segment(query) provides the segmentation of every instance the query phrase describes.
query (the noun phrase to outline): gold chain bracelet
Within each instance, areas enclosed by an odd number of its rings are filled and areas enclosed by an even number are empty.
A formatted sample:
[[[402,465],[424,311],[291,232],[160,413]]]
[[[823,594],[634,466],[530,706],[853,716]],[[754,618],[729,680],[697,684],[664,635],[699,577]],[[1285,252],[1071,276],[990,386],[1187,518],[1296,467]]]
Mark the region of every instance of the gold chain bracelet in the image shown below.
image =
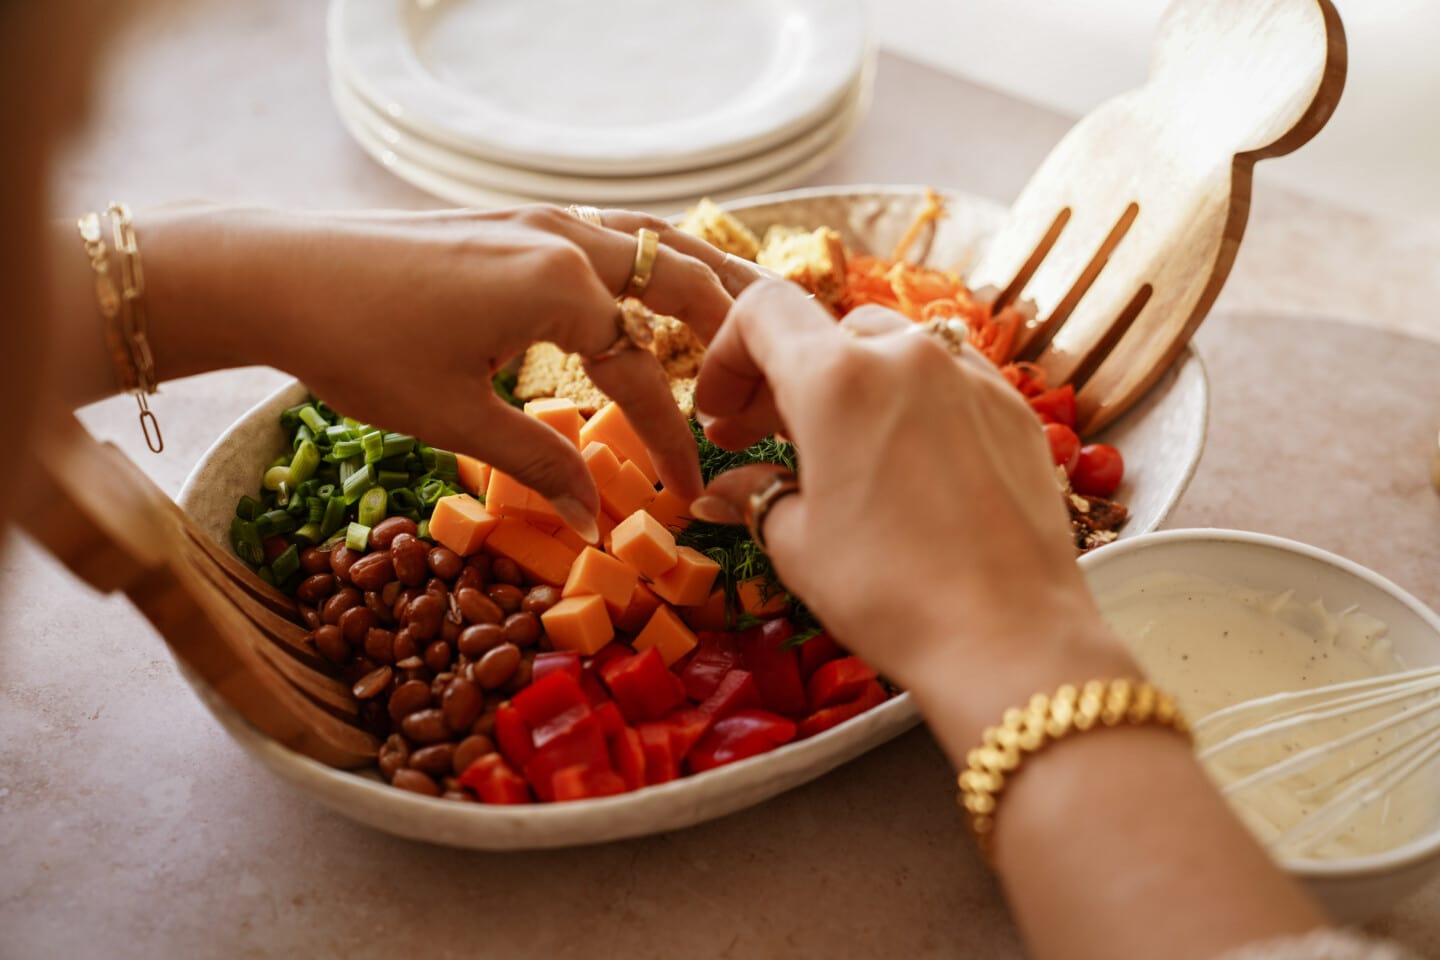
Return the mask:
[[[1073,733],[1123,725],[1157,726],[1172,729],[1189,739],[1189,729],[1173,698],[1146,682],[1124,679],[1093,680],[1078,688],[1065,684],[1052,694],[1036,693],[1025,707],[1007,709],[1000,724],[984,730],[981,745],[968,752],[965,769],[958,777],[960,803],[969,814],[971,827],[981,852],[989,859],[998,798],[1005,789],[1007,778],[1018,772],[1026,757]]]
[[[139,418],[147,445],[155,454],[163,451],[164,443],[158,422],[147,400],[158,388],[153,356],[148,339],[148,318],[144,301],[145,285],[143,266],[130,210],[126,204],[112,201],[106,212],[112,223],[114,248],[120,259],[121,284],[118,292],[109,265],[109,254],[102,236],[99,215],[92,212],[80,218],[77,223],[95,278],[97,302],[105,325],[105,334],[118,381],[122,389],[133,393],[139,408]]]

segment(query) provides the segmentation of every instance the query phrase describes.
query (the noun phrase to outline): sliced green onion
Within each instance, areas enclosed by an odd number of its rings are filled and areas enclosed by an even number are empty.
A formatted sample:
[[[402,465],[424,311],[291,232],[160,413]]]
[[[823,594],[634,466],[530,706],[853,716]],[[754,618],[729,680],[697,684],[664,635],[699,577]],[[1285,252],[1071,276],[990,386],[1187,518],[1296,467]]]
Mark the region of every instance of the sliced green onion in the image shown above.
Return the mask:
[[[333,496],[336,491],[336,487],[334,483],[326,483],[316,488],[315,495],[318,497],[327,499]]]
[[[281,506],[288,506],[290,502],[291,492],[288,480],[280,482],[276,498],[276,503]]]
[[[274,576],[270,568],[268,566],[264,567],[260,567],[256,572],[259,579],[272,586],[278,586]]]
[[[323,521],[326,505],[326,500],[318,497],[312,497],[305,501],[305,507],[307,523],[319,525]]]
[[[302,522],[308,519],[308,499],[297,490],[291,494],[289,501],[285,506],[286,512],[297,519],[297,523]]]
[[[305,440],[297,448],[289,467],[289,481],[292,486],[297,486],[311,479],[320,465],[320,454],[314,443],[310,440]]]
[[[298,418],[316,434],[325,431],[329,425],[325,418],[311,405],[307,405],[298,411]]]
[[[415,443],[414,437],[400,433],[386,433],[383,439],[383,457],[388,458],[407,454],[414,449]]]
[[[362,493],[374,484],[374,480],[371,468],[367,465],[353,473],[349,478],[345,480],[342,487],[344,498],[347,502],[352,503],[359,498]]]
[[[285,510],[273,510],[263,513],[255,522],[257,527],[261,532],[262,538],[278,534],[287,534],[294,531],[298,525],[294,517]]]
[[[294,429],[299,417],[300,411],[311,404],[306,403],[302,403],[291,407],[282,412],[280,416],[280,421],[283,428],[288,432]]]
[[[266,470],[262,480],[263,488],[270,491],[278,491],[282,485],[290,479],[288,461],[284,464],[272,466]]]
[[[427,506],[432,506],[444,495],[445,485],[440,479],[430,479],[423,484],[415,491],[422,505]]]
[[[378,485],[387,489],[402,488],[409,483],[409,472],[383,469],[378,471],[377,478]]]
[[[356,439],[348,439],[344,440],[337,440],[332,446],[332,456],[337,460],[343,461],[360,455],[364,453],[362,442]]]
[[[328,426],[325,430],[325,435],[333,442],[352,438],[351,429],[342,423]]]
[[[253,498],[247,495],[242,495],[237,505],[236,515],[239,519],[251,521],[263,511],[261,504]]]
[[[418,514],[420,503],[413,491],[403,486],[389,491],[389,507],[392,513],[399,514]]]
[[[365,462],[372,465],[384,457],[384,442],[383,435],[380,431],[376,430],[365,433],[361,436],[360,441],[364,454]]]
[[[271,571],[276,581],[282,583],[287,580],[299,570],[300,566],[298,546],[292,544],[271,562]]]
[[[346,516],[346,506],[343,497],[337,496],[327,499],[324,515],[321,522],[322,534],[325,538],[329,538],[344,527]]]
[[[359,552],[367,550],[370,527],[359,523],[351,522],[346,531],[345,544],[349,549]]]
[[[298,449],[301,443],[307,441],[313,442],[314,438],[314,433],[303,423],[296,428],[295,434],[292,440],[292,449]]]
[[[231,545],[236,555],[252,566],[258,566],[264,562],[264,550],[262,540],[254,522],[244,520],[237,516],[232,519],[230,530]]]
[[[316,399],[313,404],[317,411],[329,421],[333,421],[340,419],[333,409],[327,405],[324,401]]]
[[[429,519],[421,519],[417,525],[417,537],[420,539],[429,539],[430,535],[429,528]]]
[[[319,522],[307,522],[290,535],[291,539],[307,546],[315,544],[323,538],[323,530]]]
[[[358,522],[367,527],[373,527],[386,517],[387,491],[383,487],[377,486],[365,491],[358,501]]]
[[[449,451],[436,448],[434,452],[434,464],[432,468],[436,475],[445,479],[458,479],[458,462],[455,454]]]

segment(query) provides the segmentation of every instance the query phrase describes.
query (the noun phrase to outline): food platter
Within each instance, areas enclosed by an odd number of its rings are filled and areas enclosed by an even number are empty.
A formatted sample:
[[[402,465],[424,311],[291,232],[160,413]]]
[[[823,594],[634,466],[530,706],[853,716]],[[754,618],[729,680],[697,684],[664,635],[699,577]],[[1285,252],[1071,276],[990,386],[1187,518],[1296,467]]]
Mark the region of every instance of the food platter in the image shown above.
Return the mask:
[[[562,803],[501,807],[436,800],[390,788],[376,775],[335,770],[292,752],[260,735],[193,677],[187,675],[204,702],[243,748],[278,776],[344,816],[396,834],[437,843],[482,849],[524,849],[594,843],[681,828],[746,808],[825,773],[914,726],[919,718],[910,697],[902,694],[822,734],[722,768],[613,797]],[[1206,377],[1198,356],[1188,351],[1140,404],[1098,438],[1122,448],[1131,467],[1116,498],[1129,505],[1132,517],[1120,537],[1129,538],[1157,527],[1183,492],[1203,448],[1208,403]],[[202,458],[181,491],[180,503],[213,538],[223,544],[237,497],[253,491],[258,473],[286,444],[278,413],[304,399],[307,388],[293,381],[246,413]],[[835,227],[856,251],[889,251],[925,203],[922,189],[910,187],[866,187],[799,191],[733,203],[728,209],[755,230],[774,223]],[[971,196],[950,195],[949,214],[928,240],[928,263],[966,268],[1005,215],[1002,207]]]

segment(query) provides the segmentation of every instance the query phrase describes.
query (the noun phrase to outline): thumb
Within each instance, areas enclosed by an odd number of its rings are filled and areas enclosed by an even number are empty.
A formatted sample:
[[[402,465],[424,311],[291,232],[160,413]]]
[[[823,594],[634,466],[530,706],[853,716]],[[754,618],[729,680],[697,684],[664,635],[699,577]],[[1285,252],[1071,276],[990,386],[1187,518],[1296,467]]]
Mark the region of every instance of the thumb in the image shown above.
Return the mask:
[[[762,500],[777,478],[795,476],[791,471],[775,464],[752,464],[727,471],[715,477],[706,488],[704,494],[691,504],[692,515],[707,522],[737,524],[753,523],[765,550],[783,581],[797,590],[804,571],[802,534],[805,505],[802,491],[770,498],[767,504]]]
[[[596,543],[600,537],[596,517],[599,507],[599,496],[592,477],[576,447],[562,434],[547,424],[495,398],[493,408],[485,415],[482,440],[468,444],[484,462],[509,475],[546,499],[565,523],[587,543]]]

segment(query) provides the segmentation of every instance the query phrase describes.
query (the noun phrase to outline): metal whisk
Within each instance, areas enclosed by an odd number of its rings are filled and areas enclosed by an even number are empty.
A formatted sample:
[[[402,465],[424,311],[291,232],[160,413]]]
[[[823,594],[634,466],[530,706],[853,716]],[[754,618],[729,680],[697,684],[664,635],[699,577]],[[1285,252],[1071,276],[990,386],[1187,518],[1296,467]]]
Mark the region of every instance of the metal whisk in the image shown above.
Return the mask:
[[[1272,842],[1272,847],[1306,851],[1345,828],[1359,813],[1376,802],[1388,799],[1396,788],[1440,757],[1440,666],[1391,673],[1380,677],[1257,698],[1216,711],[1193,725],[1201,761],[1213,767],[1227,758],[1242,758],[1246,748],[1281,748],[1282,760],[1263,759],[1256,768],[1221,788],[1229,796],[1299,776],[1317,778],[1296,791],[1295,800],[1303,806],[1317,803]],[[1355,730],[1331,736],[1327,724],[1349,726],[1351,721],[1364,722]],[[1310,744],[1293,748],[1296,737]]]

